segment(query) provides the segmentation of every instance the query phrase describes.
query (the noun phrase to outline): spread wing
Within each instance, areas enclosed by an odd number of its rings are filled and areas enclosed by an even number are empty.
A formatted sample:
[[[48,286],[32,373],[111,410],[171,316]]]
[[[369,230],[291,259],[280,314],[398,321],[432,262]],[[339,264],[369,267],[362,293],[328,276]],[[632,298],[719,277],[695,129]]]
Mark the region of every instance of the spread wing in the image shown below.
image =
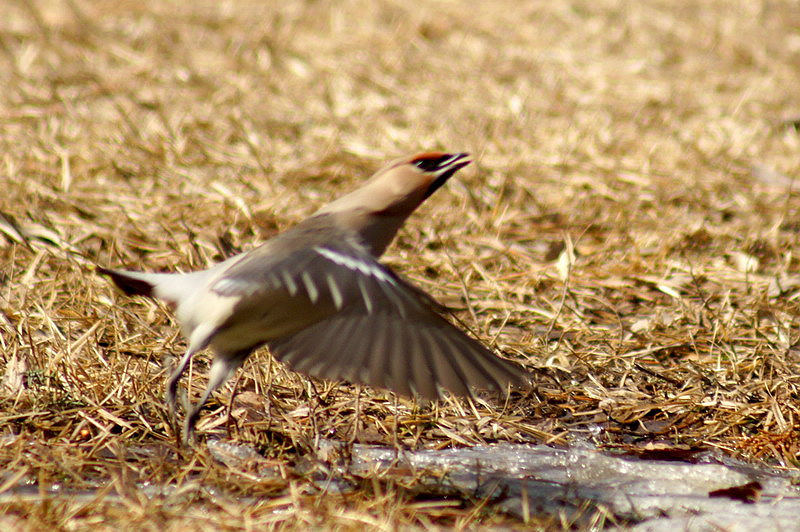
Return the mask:
[[[259,343],[266,343],[274,356],[296,370],[319,378],[342,379],[388,389],[404,395],[418,394],[435,399],[444,388],[458,395],[468,395],[472,387],[504,389],[510,383],[522,383],[525,379],[517,367],[499,358],[438,314],[436,303],[419,290],[400,278],[360,246],[343,240],[298,248],[277,260],[265,249],[232,265],[210,288],[220,296],[240,296],[242,312],[234,312],[232,325],[272,313],[275,319],[263,321],[265,329]]]

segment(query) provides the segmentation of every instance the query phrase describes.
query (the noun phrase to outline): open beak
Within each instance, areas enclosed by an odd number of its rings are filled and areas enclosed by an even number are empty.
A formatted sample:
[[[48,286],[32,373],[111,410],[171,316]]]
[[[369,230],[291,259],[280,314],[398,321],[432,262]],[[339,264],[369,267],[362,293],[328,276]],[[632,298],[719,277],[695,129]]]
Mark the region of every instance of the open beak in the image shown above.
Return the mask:
[[[445,184],[447,180],[459,170],[472,162],[468,153],[458,153],[444,159],[434,171],[436,176],[426,192],[425,199],[431,195],[443,185]]]

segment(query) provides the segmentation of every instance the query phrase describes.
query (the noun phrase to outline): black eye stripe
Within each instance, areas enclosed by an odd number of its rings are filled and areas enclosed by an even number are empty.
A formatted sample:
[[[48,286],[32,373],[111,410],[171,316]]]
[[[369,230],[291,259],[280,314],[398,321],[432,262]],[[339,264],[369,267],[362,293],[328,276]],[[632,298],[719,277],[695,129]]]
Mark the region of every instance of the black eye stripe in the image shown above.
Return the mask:
[[[445,154],[438,157],[421,158],[414,161],[413,160],[413,164],[422,170],[427,172],[431,172],[436,170],[440,168],[447,162],[455,157],[450,154]]]

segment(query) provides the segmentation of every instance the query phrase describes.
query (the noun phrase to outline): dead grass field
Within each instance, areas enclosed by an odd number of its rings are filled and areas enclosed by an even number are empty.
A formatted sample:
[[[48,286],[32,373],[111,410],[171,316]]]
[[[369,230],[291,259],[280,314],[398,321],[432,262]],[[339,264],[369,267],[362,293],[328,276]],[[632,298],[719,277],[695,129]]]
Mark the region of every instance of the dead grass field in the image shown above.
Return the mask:
[[[0,287],[0,492],[28,484],[31,494],[0,503],[1,528],[181,530],[284,527],[522,526],[484,501],[435,499],[384,477],[361,480],[356,491],[340,497],[323,491],[305,465],[317,438],[346,439],[353,420],[353,387],[317,382],[318,397],[303,379],[271,364],[261,351],[242,370],[230,418],[226,414],[233,382],[219,393],[199,425],[204,435],[232,437],[256,446],[280,473],[272,482],[216,462],[206,451],[178,456],[163,405],[164,360],[184,347],[169,314],[154,304],[124,297],[91,271],[91,263],[154,270],[199,269],[284,229],[359,182],[387,160],[412,151],[435,149],[471,151],[478,163],[460,173],[415,215],[387,254],[387,263],[441,300],[460,309],[460,317],[479,337],[532,370],[536,392],[478,405],[443,403],[433,410],[399,402],[399,436],[405,445],[444,447],[498,441],[569,444],[581,439],[609,448],[715,448],[736,456],[795,469],[800,451],[800,241],[800,132],[800,5],[790,0],[479,2],[398,0],[290,1],[13,0],[0,5]],[[359,441],[391,444],[394,418],[390,395],[366,393]],[[202,389],[209,359],[196,358],[191,392]],[[165,496],[145,497],[136,486],[175,487]],[[569,527],[558,519],[534,523],[553,528]],[[82,493],[82,497],[58,497],[58,490]]]

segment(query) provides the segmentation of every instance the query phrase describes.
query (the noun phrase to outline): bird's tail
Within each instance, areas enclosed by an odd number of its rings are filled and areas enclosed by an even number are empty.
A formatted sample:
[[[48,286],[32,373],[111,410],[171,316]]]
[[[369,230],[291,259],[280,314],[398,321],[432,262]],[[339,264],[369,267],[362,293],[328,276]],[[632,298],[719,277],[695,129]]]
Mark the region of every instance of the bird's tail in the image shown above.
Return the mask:
[[[156,297],[154,291],[157,283],[155,274],[151,274],[109,269],[97,266],[96,270],[99,274],[109,276],[116,285],[128,295],[141,295],[149,297]]]
[[[128,295],[141,295],[162,300],[169,304],[178,305],[202,288],[209,278],[214,275],[218,267],[224,267],[224,262],[211,269],[188,273],[148,273],[123,270],[114,270],[96,266],[96,271],[101,274],[109,276],[116,285]]]

